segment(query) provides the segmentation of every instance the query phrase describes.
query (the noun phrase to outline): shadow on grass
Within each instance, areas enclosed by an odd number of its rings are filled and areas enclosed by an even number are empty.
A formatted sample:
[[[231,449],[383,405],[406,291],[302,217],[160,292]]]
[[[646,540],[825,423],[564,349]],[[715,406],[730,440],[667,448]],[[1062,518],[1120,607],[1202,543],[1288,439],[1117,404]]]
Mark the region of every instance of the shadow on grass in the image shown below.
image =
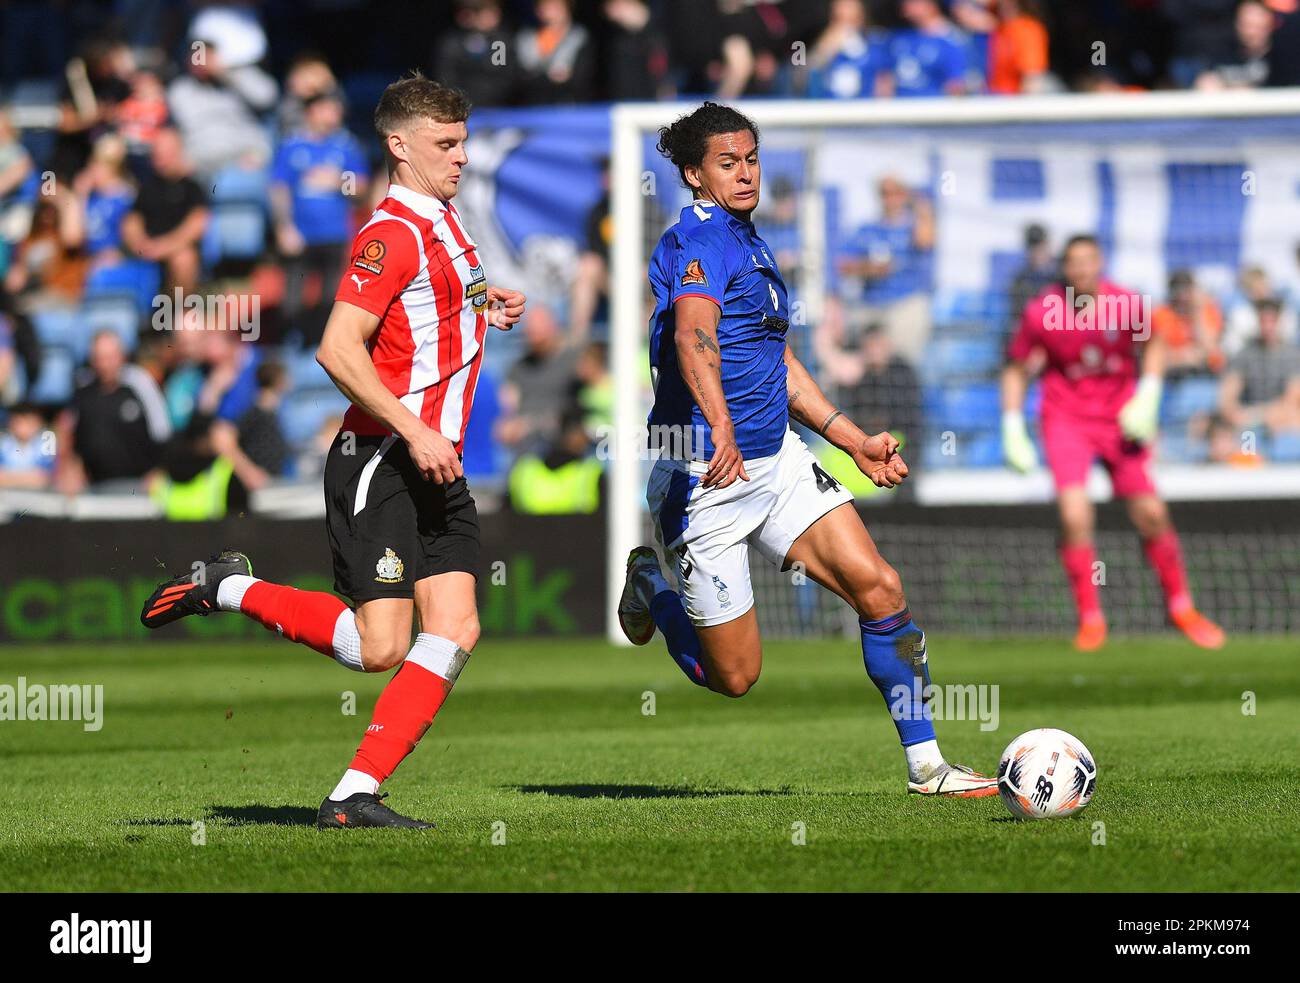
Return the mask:
[[[773,790],[767,789],[701,789],[679,786],[605,784],[560,784],[556,785],[531,785],[503,786],[519,792],[582,799],[598,798],[621,799],[706,798],[714,798],[728,796],[783,796],[796,794],[788,789]]]
[[[192,820],[180,818],[130,818],[122,821],[122,825],[134,827],[156,827],[179,826],[192,826]]]
[[[312,808],[288,805],[275,807],[262,805],[236,806],[225,806],[215,805],[209,807],[209,818],[213,820],[223,820],[232,825],[310,826],[314,826],[317,816],[317,810]]]

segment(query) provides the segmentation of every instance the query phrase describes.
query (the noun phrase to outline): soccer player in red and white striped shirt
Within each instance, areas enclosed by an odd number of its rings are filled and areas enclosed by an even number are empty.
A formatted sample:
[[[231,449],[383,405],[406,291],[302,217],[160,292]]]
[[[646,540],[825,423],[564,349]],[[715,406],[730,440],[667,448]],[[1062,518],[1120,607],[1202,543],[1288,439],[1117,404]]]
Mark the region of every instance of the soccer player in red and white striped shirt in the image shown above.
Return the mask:
[[[334,559],[335,589],[355,603],[351,609],[331,594],[303,591],[255,579],[246,556],[229,550],[207,562],[200,577],[185,575],[159,586],[142,613],[143,624],[153,628],[190,614],[237,610],[357,671],[380,672],[400,667],[379,698],[371,723],[348,770],[319,808],[318,827],[391,826],[426,829],[430,824],[400,815],[378,801],[377,788],[415,747],[443,703],[480,635],[474,588],[480,553],[477,514],[463,475],[461,455],[489,324],[506,331],[522,317],[525,298],[518,292],[488,285],[476,247],[452,202],[468,159],[465,149],[469,106],[462,93],[416,75],[390,84],[379,101],[374,122],[387,154],[390,191],[357,236],[316,358],[352,404],[328,456],[325,475],[327,527]],[[418,612],[421,631],[411,646],[412,618]]]

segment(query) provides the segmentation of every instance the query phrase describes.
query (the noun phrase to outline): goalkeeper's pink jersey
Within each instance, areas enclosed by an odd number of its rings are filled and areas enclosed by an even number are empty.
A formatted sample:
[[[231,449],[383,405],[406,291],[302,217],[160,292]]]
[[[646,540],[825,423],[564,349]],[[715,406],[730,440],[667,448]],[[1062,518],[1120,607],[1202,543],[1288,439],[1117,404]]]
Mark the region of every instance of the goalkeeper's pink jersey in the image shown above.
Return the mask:
[[[1095,297],[1078,298],[1057,283],[1027,304],[1007,353],[1013,360],[1024,361],[1037,349],[1044,353],[1047,361],[1042,383],[1042,413],[1114,420],[1123,404],[1133,395],[1138,374],[1140,345],[1150,334],[1150,312],[1140,295],[1103,279]]]

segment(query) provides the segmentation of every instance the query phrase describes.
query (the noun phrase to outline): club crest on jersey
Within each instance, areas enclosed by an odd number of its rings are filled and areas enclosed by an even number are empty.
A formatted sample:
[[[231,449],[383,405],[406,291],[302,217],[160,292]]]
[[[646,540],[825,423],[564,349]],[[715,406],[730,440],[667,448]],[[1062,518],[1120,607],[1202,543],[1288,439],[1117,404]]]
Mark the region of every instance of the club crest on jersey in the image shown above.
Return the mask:
[[[726,584],[718,576],[714,575],[712,579],[713,584],[716,589],[717,600],[722,608],[726,609],[730,607],[730,600],[729,591]]]
[[[470,302],[474,311],[479,313],[486,309],[488,302],[487,292],[488,288],[483,267],[479,265],[470,268],[471,281],[465,287],[465,299]]]
[[[682,286],[693,285],[707,285],[707,278],[703,270],[699,259],[693,259],[688,262],[680,281]]]
[[[354,261],[354,265],[377,275],[382,274],[383,268],[382,261],[386,254],[386,245],[378,239],[373,239],[366,243]]]
[[[404,575],[404,563],[392,548],[386,548],[385,553],[376,564],[377,575],[375,581],[389,584],[402,582]]]

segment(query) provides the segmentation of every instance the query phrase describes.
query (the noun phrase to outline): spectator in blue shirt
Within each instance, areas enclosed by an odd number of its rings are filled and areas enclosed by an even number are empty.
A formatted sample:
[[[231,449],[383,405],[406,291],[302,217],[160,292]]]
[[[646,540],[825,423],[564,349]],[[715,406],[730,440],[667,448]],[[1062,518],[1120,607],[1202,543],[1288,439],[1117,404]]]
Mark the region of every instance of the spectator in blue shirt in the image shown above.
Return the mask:
[[[881,209],[880,218],[859,228],[845,245],[837,267],[839,275],[862,281],[861,301],[851,317],[853,326],[860,329],[871,323],[880,324],[899,353],[914,365],[918,364],[932,329],[928,294],[931,284],[932,255],[935,238],[933,208],[927,199],[910,191],[899,179],[888,175],[879,182]]]
[[[900,12],[910,27],[893,32],[888,43],[888,55],[892,75],[885,88],[900,97],[928,97],[963,94],[968,91],[968,37],[945,17],[938,0],[902,0]]]
[[[887,82],[887,75],[890,68],[887,37],[883,32],[872,29],[864,0],[833,0],[830,10],[830,20],[825,30],[814,45],[809,57],[808,96],[815,98],[867,98],[875,96]]]
[[[272,165],[270,199],[278,248],[285,260],[286,288],[283,312],[288,327],[301,333],[304,343],[315,344],[323,332],[325,313],[339,279],[352,233],[352,210],[355,200],[363,200],[370,170],[360,143],[343,127],[343,107],[336,89],[316,94],[304,101],[304,128],[284,140]],[[318,297],[308,310],[304,302],[304,284],[309,273],[320,278]]]
[[[84,233],[83,248],[95,267],[110,266],[123,260],[122,222],[134,203],[137,190],[126,174],[127,145],[122,138],[114,134],[106,134],[95,142],[89,163],[74,181],[73,189],[82,204],[84,219]]]
[[[55,469],[54,436],[48,429],[39,410],[31,404],[18,404],[10,409],[7,427],[0,431],[0,488],[45,489],[52,484]]]

